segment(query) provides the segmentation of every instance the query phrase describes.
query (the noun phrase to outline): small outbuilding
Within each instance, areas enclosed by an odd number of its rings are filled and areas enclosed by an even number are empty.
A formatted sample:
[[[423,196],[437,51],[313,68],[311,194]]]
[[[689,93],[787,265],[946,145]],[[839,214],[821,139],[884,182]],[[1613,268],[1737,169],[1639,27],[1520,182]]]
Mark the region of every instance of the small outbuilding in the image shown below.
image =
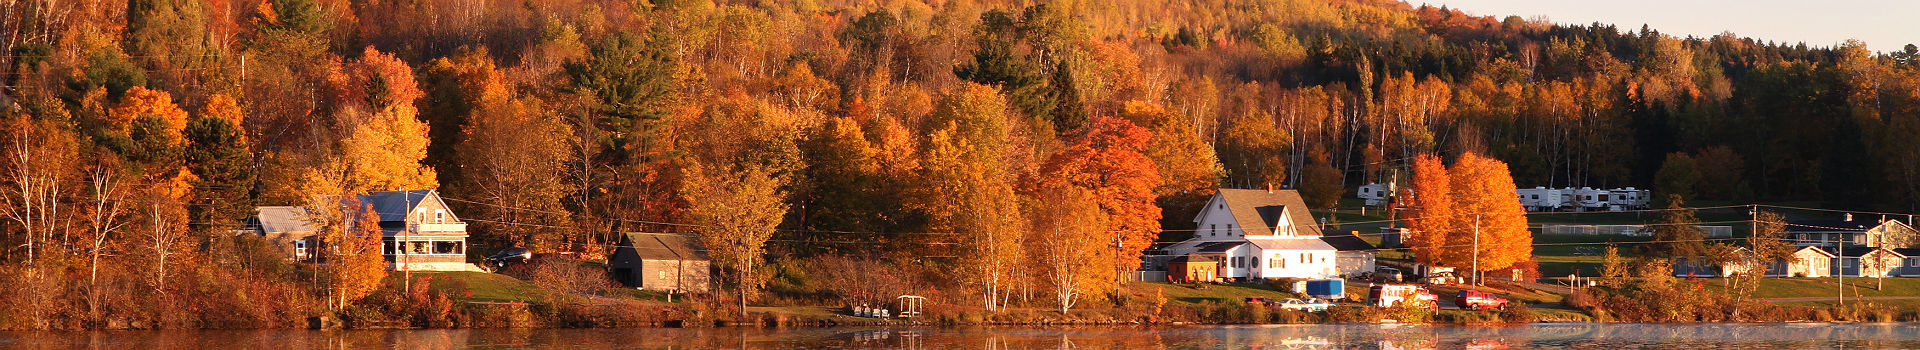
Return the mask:
[[[1172,283],[1191,283],[1214,282],[1218,280],[1219,261],[1211,257],[1195,254],[1189,254],[1176,257],[1168,262],[1168,280]]]
[[[608,259],[611,278],[625,286],[655,291],[703,293],[709,291],[711,268],[710,258],[692,237],[672,234],[640,233],[625,234]]]

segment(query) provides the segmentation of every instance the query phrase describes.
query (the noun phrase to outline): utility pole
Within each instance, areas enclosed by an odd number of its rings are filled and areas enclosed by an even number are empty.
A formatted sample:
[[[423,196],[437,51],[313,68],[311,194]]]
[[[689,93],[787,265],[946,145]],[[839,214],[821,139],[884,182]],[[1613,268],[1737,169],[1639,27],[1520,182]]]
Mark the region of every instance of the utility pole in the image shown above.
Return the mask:
[[[1835,234],[1834,254],[1836,257],[1835,269],[1834,274],[1836,278],[1836,284],[1838,292],[1838,305],[1844,305],[1844,269],[1845,257],[1841,252],[1839,234]]]
[[[1478,255],[1479,257],[1480,219],[1480,215],[1476,213],[1474,221],[1473,250],[1473,259],[1472,263],[1473,269],[1473,284],[1479,287],[1481,282]]]

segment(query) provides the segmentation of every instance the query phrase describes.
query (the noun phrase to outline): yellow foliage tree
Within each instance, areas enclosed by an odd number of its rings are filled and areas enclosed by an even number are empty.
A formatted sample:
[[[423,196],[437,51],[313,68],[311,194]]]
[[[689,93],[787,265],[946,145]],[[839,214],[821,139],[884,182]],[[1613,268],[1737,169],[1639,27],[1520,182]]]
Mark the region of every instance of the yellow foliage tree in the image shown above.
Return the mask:
[[[1021,215],[1008,166],[1009,121],[1008,104],[993,87],[970,83],[965,89],[946,98],[929,121],[930,134],[925,145],[919,176],[918,208],[927,214],[934,230],[957,232],[961,235],[961,263],[967,277],[980,295],[985,309],[989,311],[1003,310],[1015,290],[1016,277],[1014,273],[1023,253],[1020,242]]]
[[[740,316],[745,318],[745,304],[760,283],[753,270],[763,259],[767,242],[788,211],[781,179],[762,166],[749,162],[744,162],[736,166],[720,165],[706,168],[694,162],[687,172],[690,178],[682,183],[681,193],[690,205],[686,214],[698,225],[699,239],[721,266],[734,272],[741,305]]]

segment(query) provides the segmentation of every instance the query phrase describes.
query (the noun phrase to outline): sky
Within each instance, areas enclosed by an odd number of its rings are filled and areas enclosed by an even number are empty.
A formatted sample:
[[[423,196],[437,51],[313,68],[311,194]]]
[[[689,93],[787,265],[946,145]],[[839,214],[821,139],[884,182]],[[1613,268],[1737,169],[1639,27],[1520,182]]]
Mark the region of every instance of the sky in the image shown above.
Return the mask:
[[[1694,36],[1703,38],[1729,31],[1739,36],[1784,43],[1804,42],[1815,47],[1834,46],[1850,38],[1865,41],[1871,51],[1897,51],[1909,43],[1920,44],[1920,24],[1913,21],[1920,13],[1920,1],[1906,0],[1546,0],[1406,0],[1414,4],[1442,5],[1479,16],[1494,16],[1497,20],[1514,14],[1529,19],[1542,14],[1555,23],[1570,24],[1611,23],[1619,26],[1622,31],[1637,31],[1644,23],[1659,32],[1678,37]]]

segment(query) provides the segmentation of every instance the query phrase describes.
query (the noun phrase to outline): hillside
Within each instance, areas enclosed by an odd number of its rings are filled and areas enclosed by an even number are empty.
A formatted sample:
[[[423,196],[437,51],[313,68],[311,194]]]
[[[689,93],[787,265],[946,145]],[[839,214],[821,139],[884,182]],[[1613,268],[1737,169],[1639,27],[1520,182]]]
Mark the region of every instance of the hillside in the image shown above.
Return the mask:
[[[909,277],[888,288],[945,288],[944,303],[976,305],[970,293],[1042,284],[1034,265],[1085,276],[1138,263],[1129,257],[1157,238],[1182,238],[1213,188],[1298,188],[1313,208],[1331,208],[1355,186],[1403,175],[1414,156],[1480,154],[1505,162],[1518,186],[1643,187],[1693,200],[1825,202],[1832,206],[1903,211],[1920,204],[1920,147],[1902,140],[1920,130],[1920,52],[1870,52],[1858,43],[1816,48],[1742,37],[1678,38],[1647,28],[1539,23],[1380,0],[1123,1],[605,1],[136,0],[93,3],[29,1],[0,4],[0,195],[8,223],[0,228],[0,275],[0,299],[38,301],[1,307],[0,314],[98,321],[106,315],[159,317],[108,306],[187,303],[169,293],[241,300],[228,282],[314,297],[245,314],[281,320],[342,309],[338,296],[372,293],[376,278],[269,262],[263,243],[227,238],[256,205],[329,206],[325,198],[386,190],[436,188],[471,229],[475,256],[512,246],[600,255],[625,232],[700,234],[728,275],[756,279],[812,299],[859,295],[819,279],[869,279],[821,271],[822,260],[886,266],[861,272]],[[1095,299],[1114,282],[1053,283]],[[0,329],[42,324],[0,317]],[[345,211],[328,222],[344,231]]]

